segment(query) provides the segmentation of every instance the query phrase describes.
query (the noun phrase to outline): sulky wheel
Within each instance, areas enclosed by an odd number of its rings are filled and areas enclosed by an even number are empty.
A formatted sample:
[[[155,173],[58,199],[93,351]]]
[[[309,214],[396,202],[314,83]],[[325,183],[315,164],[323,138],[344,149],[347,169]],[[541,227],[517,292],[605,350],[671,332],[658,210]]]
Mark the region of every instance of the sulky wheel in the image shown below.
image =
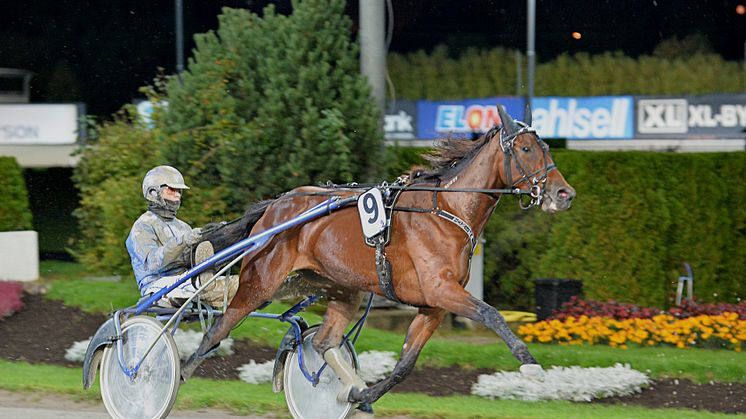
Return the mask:
[[[117,353],[117,343],[113,344],[104,349],[101,367],[100,383],[102,398],[107,411],[113,418],[126,419],[165,418],[169,413],[175,401],[180,382],[180,362],[177,348],[172,337],[167,331],[161,335],[162,324],[149,316],[137,316],[129,319],[122,324],[122,359],[125,366],[131,369],[136,365],[157,337],[156,343],[143,362],[134,378],[130,379],[123,371],[119,364]]]
[[[302,349],[304,362],[309,373],[317,372],[325,362],[312,346],[312,340],[319,327],[314,325],[303,333],[303,344],[297,346],[293,352],[289,355],[284,368],[284,393],[290,411],[295,419],[341,419],[347,417],[354,404],[347,402],[341,402],[337,400],[337,395],[343,388],[342,382],[328,364],[324,370],[316,387],[304,376],[299,366],[298,353]],[[346,360],[358,371],[358,361],[352,345],[347,340],[341,348],[342,353]]]

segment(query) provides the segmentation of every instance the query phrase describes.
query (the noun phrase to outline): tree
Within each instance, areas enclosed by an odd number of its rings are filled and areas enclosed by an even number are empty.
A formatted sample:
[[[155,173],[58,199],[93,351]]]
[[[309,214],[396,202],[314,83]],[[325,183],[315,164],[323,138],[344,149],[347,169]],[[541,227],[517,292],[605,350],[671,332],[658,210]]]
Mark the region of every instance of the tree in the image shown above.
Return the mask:
[[[226,197],[232,210],[239,211],[249,202],[268,197],[300,185],[326,181],[368,180],[374,176],[382,136],[377,130],[378,113],[370,99],[370,91],[365,79],[358,74],[357,47],[349,38],[351,22],[344,14],[344,2],[336,0],[295,1],[293,14],[289,16],[278,15],[270,5],[260,17],[245,10],[225,9],[219,20],[219,30],[196,37],[197,48],[188,70],[180,79],[171,78],[167,86],[169,106],[163,117],[164,128],[172,134],[172,140],[166,144],[163,155],[174,156],[182,167],[190,167],[191,175],[200,178],[201,186],[232,185]]]
[[[129,225],[146,206],[140,194],[139,183],[147,170],[157,164],[170,164],[181,170],[192,189],[187,193],[179,217],[194,225],[239,216],[252,202],[273,196],[300,185],[327,181],[369,181],[378,174],[377,163],[381,150],[382,134],[378,129],[378,112],[372,100],[367,82],[359,73],[356,43],[350,40],[351,21],[344,14],[344,0],[305,0],[293,2],[293,13],[288,16],[278,15],[272,6],[265,9],[261,17],[242,9],[224,9],[219,19],[219,29],[195,37],[196,45],[186,71],[182,75],[156,78],[154,85],[143,89],[156,108],[151,127],[128,116],[99,127],[100,137],[94,146],[84,150],[81,164],[76,170],[76,182],[81,191],[81,205],[77,212],[83,236],[78,245],[77,257],[91,266],[123,272],[129,270],[129,262],[123,245]],[[101,189],[102,184],[120,196],[109,200]]]

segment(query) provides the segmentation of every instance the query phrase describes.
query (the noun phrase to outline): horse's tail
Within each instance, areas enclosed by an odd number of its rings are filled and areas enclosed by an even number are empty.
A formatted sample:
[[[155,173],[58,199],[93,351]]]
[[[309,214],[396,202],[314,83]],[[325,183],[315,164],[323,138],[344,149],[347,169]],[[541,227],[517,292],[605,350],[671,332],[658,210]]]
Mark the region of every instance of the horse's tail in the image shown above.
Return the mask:
[[[229,222],[209,223],[202,228],[202,240],[210,241],[216,253],[217,252],[228,247],[245,238],[250,234],[252,228],[264,213],[273,200],[263,200],[251,206],[242,217]]]

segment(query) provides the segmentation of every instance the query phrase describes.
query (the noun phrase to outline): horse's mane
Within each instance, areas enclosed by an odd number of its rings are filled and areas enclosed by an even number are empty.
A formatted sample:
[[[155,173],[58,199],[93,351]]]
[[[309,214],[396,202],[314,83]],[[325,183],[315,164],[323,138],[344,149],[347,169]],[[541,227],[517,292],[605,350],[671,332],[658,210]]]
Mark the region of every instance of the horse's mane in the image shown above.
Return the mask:
[[[411,176],[415,181],[427,181],[443,179],[451,176],[457,173],[475,157],[481,149],[500,128],[499,126],[495,126],[486,133],[476,140],[470,141],[458,138],[448,138],[437,141],[435,145],[435,149],[422,155],[425,160],[430,163],[432,169],[425,171],[419,171]]]

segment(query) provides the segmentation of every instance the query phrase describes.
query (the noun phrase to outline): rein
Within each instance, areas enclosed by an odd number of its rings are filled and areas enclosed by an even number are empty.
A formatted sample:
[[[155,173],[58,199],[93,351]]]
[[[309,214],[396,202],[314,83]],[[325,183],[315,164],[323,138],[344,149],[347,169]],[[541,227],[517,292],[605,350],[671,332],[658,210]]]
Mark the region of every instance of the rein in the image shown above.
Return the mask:
[[[388,189],[406,191],[420,191],[443,192],[461,192],[472,193],[495,194],[532,195],[533,189],[507,188],[500,189],[478,188],[453,188],[437,187],[421,186],[403,185],[395,183],[391,184],[384,182],[377,184],[371,183],[361,184],[357,183],[339,184],[328,183],[320,186],[333,189],[368,189],[374,187],[378,187],[382,189]],[[297,193],[305,195],[333,195],[335,192],[319,192]]]

